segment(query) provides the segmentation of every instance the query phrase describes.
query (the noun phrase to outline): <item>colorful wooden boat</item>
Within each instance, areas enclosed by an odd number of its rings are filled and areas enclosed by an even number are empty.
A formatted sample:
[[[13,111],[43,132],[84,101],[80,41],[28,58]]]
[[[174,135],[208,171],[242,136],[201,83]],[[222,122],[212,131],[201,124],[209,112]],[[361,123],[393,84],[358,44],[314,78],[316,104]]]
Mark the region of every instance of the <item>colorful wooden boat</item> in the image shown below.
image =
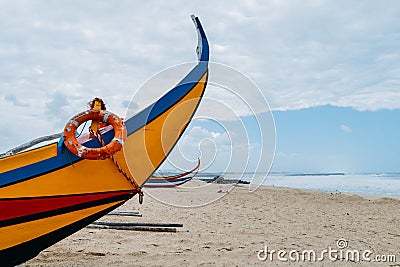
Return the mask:
[[[167,188],[176,187],[181,185],[191,180],[196,176],[200,166],[200,159],[198,159],[198,163],[197,163],[196,167],[191,170],[181,174],[163,177],[157,177],[153,176],[149,178],[146,182],[143,187],[148,188]]]
[[[139,192],[135,185],[142,186],[166,158],[186,128],[197,108],[203,95],[207,83],[208,73],[209,47],[204,31],[197,17],[192,16],[199,35],[199,42],[197,50],[199,62],[180,82],[157,101],[132,117],[125,120],[127,137],[122,149],[113,156],[119,165],[118,169],[112,160],[89,160],[80,158],[67,150],[62,141],[0,159],[0,266],[10,266],[19,264],[36,256],[39,252],[91,223],[122,204]],[[79,140],[87,147],[100,147],[99,141],[84,134]],[[103,129],[102,138],[108,144],[114,136],[112,128],[107,127]],[[168,116],[174,111],[174,116]]]

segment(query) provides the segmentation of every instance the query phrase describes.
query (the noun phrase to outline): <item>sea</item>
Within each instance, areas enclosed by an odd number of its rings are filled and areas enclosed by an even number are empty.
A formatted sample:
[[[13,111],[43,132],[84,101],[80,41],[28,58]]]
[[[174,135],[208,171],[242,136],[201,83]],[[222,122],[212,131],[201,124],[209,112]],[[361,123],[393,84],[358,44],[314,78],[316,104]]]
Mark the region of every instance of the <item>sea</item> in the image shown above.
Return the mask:
[[[282,173],[259,174],[248,173],[244,174],[233,173],[217,174],[222,176],[227,180],[236,180],[242,176],[242,181],[250,182],[255,181],[263,181],[262,185],[314,190],[360,194],[371,194],[393,196],[400,196],[400,173],[357,173],[353,174],[339,173]],[[211,178],[214,174],[203,174],[199,173],[197,179],[204,177]],[[266,176],[265,180],[262,179]]]

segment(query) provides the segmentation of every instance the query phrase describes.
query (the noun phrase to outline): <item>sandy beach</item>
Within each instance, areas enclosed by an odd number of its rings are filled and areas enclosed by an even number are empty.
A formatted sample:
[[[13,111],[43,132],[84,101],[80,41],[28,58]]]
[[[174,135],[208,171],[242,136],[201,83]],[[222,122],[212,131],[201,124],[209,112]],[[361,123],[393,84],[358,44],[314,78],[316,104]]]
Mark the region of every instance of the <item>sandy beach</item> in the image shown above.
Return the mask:
[[[315,266],[400,266],[400,201],[390,198],[364,197],[344,194],[271,187],[262,187],[250,194],[246,185],[236,185],[228,194],[218,193],[228,191],[232,186],[212,184],[201,188],[196,196],[184,188],[160,189],[154,193],[174,199],[183,204],[205,196],[218,197],[223,195],[221,199],[200,207],[183,208],[164,204],[147,195],[143,204],[139,206],[137,196],[118,209],[125,211],[139,211],[143,217],[105,216],[99,221],[128,222],[149,222],[182,223],[184,227],[178,228],[176,233],[130,231],[86,228],[50,247],[21,266],[207,266],[239,266],[254,265],[277,266],[309,266],[311,261],[305,261],[300,257],[315,252],[315,259],[309,257]],[[358,250],[359,259],[349,256],[345,258],[346,252]],[[377,264],[376,260],[387,261]],[[341,252],[343,259],[339,260]]]

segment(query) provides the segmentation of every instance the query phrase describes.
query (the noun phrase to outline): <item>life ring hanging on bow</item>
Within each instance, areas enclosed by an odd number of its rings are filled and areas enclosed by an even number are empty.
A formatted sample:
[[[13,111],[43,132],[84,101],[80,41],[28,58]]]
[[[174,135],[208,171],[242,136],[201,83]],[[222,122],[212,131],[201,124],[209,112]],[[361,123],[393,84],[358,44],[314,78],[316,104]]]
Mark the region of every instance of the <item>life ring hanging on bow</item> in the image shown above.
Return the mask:
[[[80,113],[71,118],[64,128],[63,137],[65,146],[74,154],[81,158],[95,160],[108,158],[113,155],[121,149],[126,138],[126,128],[123,122],[123,120],[113,113],[103,110],[91,109]],[[113,126],[114,132],[114,137],[111,142],[106,145],[99,148],[87,148],[77,141],[76,132],[80,125],[89,120],[97,120]]]

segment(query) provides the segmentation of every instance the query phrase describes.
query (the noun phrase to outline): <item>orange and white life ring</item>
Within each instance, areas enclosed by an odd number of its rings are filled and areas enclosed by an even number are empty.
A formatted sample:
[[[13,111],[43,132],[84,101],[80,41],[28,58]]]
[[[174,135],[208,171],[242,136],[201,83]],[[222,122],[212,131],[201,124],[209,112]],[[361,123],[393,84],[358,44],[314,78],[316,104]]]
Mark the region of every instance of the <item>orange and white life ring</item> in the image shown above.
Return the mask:
[[[64,141],[65,146],[74,154],[82,158],[95,160],[100,159],[104,159],[108,158],[113,155],[121,149],[126,138],[126,128],[123,122],[123,120],[116,115],[110,112],[103,110],[91,109],[80,113],[71,118],[65,127],[63,135]],[[111,142],[106,145],[99,148],[89,148],[84,146],[77,141],[76,134],[77,129],[80,125],[89,120],[97,120],[107,124],[112,125],[115,133],[113,138]]]

